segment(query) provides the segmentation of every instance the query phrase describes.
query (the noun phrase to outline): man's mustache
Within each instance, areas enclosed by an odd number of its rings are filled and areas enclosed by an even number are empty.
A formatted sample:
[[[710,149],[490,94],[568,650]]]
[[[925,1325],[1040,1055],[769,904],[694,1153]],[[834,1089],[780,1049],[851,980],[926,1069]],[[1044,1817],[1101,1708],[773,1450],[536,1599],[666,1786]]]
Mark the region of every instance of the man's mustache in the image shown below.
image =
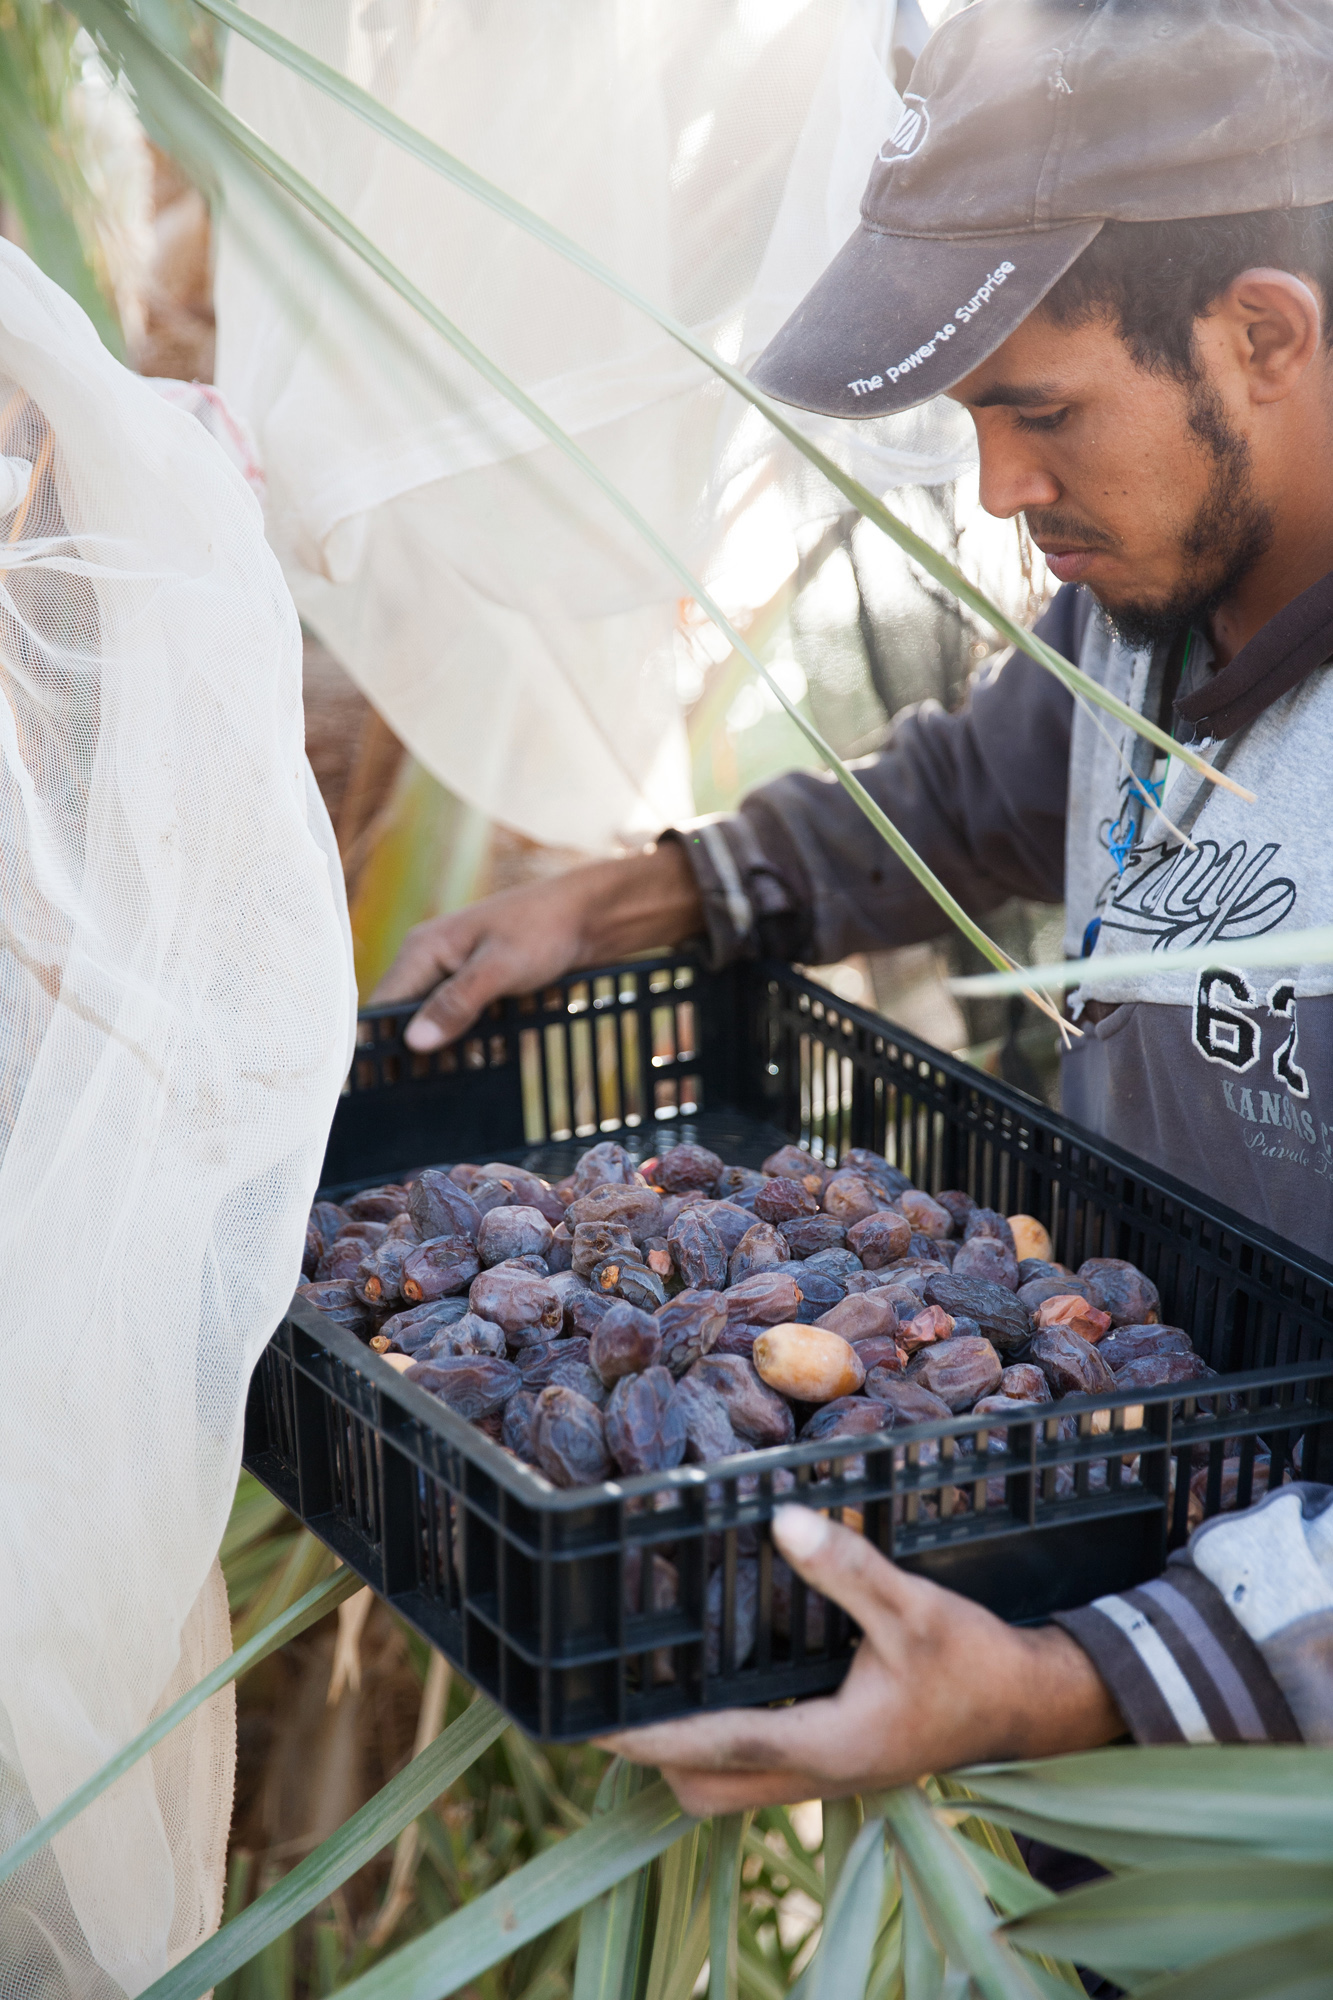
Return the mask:
[[[1027,511],[1025,518],[1029,533],[1039,545],[1054,551],[1075,551],[1109,550],[1115,546],[1113,538],[1089,524],[1067,513]]]

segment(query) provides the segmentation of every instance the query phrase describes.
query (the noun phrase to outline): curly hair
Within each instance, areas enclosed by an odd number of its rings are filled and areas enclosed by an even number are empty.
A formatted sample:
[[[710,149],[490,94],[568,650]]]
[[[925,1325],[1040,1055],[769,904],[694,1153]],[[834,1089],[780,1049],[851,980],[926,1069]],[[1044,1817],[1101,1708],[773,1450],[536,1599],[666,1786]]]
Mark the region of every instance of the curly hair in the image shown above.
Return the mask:
[[[1042,309],[1057,325],[1074,326],[1104,315],[1111,316],[1137,364],[1147,371],[1168,374],[1185,383],[1198,382],[1201,373],[1195,339],[1195,322],[1206,315],[1234,278],[1247,269],[1265,266],[1285,270],[1312,283],[1325,307],[1325,341],[1333,348],[1333,203],[1310,207],[1146,223],[1110,221],[1044,299]]]

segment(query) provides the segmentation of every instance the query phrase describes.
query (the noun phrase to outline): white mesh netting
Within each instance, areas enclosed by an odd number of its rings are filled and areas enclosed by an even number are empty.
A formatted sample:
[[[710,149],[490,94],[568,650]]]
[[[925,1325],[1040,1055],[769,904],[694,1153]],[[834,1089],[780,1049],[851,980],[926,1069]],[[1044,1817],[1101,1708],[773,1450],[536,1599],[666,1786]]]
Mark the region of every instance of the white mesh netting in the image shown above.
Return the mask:
[[[230,1648],[226,1598],[215,1560],[237,1475],[244,1394],[251,1367],[297,1283],[304,1222],[351,1045],[354,1008],[346,916],[332,835],[303,758],[299,629],[252,492],[199,422],[113,362],[78,309],[9,244],[0,245],[0,1267],[12,1274],[0,1300],[5,1442],[0,1459],[0,1850],[52,1808]],[[235,1709],[228,1693],[197,1714],[0,1889],[0,1987],[6,2000],[108,2000],[140,1990],[217,1923],[231,1791]]]
[[[231,175],[218,266],[218,383],[255,429],[269,482],[269,529],[302,613],[417,757],[462,799],[535,839],[596,850],[691,812],[688,754],[674,678],[678,583],[576,469],[467,364],[382,288],[358,308],[359,268],[339,253],[340,278],[294,250],[267,186]],[[896,0],[590,0],[573,8],[532,0],[249,0],[250,11],[358,82],[416,127],[564,231],[742,367],[762,348],[853,229],[872,157],[902,109],[893,83]],[[229,36],[226,100],[349,217],[578,441],[739,617],[760,607],[796,567],[798,533],[847,505],[761,417],[639,311],[410,157],[237,34]],[[900,418],[855,425],[808,418],[811,435],[874,488],[945,482],[973,460],[972,428],[955,406],[940,402]]]

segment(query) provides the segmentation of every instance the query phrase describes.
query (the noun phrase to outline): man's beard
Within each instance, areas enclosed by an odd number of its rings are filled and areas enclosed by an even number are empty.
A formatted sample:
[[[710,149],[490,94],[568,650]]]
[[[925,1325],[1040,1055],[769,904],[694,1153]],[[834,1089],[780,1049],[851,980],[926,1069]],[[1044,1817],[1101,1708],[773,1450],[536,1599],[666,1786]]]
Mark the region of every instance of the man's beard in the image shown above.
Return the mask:
[[[1188,414],[1189,427],[1214,456],[1215,475],[1211,491],[1180,538],[1182,569],[1176,588],[1164,599],[1100,605],[1107,622],[1120,640],[1137,649],[1150,647],[1190,624],[1204,625],[1269,548],[1276,532],[1272,513],[1255,492],[1248,442],[1231,428],[1220,398],[1209,384],[1198,384],[1191,392]]]

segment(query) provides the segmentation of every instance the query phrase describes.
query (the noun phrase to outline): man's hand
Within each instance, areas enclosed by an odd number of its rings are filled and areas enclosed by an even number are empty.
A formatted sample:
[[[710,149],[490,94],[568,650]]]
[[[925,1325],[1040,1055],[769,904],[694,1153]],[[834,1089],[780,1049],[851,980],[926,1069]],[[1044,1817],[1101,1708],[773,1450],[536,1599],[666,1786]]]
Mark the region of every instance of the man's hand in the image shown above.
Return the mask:
[[[374,1004],[428,996],[405,1032],[409,1047],[425,1053],[461,1036],[493,999],[535,990],[569,971],[658,946],[671,947],[702,929],[702,912],[693,874],[678,842],[669,841],[641,855],[579,867],[562,876],[490,896],[464,910],[423,923],[409,933],[388,973],[371,997]]]
[[[1124,1722],[1086,1654],[1059,1628],[1015,1629],[961,1596],[895,1568],[862,1537],[801,1506],[780,1508],[773,1523],[774,1543],[803,1580],[852,1614],[865,1634],[838,1695],[781,1708],[716,1712],[603,1737],[600,1744],[634,1762],[660,1767],[685,1811],[700,1818],[765,1805],[883,1790],[973,1762],[1050,1755],[1095,1747],[1124,1734]]]

